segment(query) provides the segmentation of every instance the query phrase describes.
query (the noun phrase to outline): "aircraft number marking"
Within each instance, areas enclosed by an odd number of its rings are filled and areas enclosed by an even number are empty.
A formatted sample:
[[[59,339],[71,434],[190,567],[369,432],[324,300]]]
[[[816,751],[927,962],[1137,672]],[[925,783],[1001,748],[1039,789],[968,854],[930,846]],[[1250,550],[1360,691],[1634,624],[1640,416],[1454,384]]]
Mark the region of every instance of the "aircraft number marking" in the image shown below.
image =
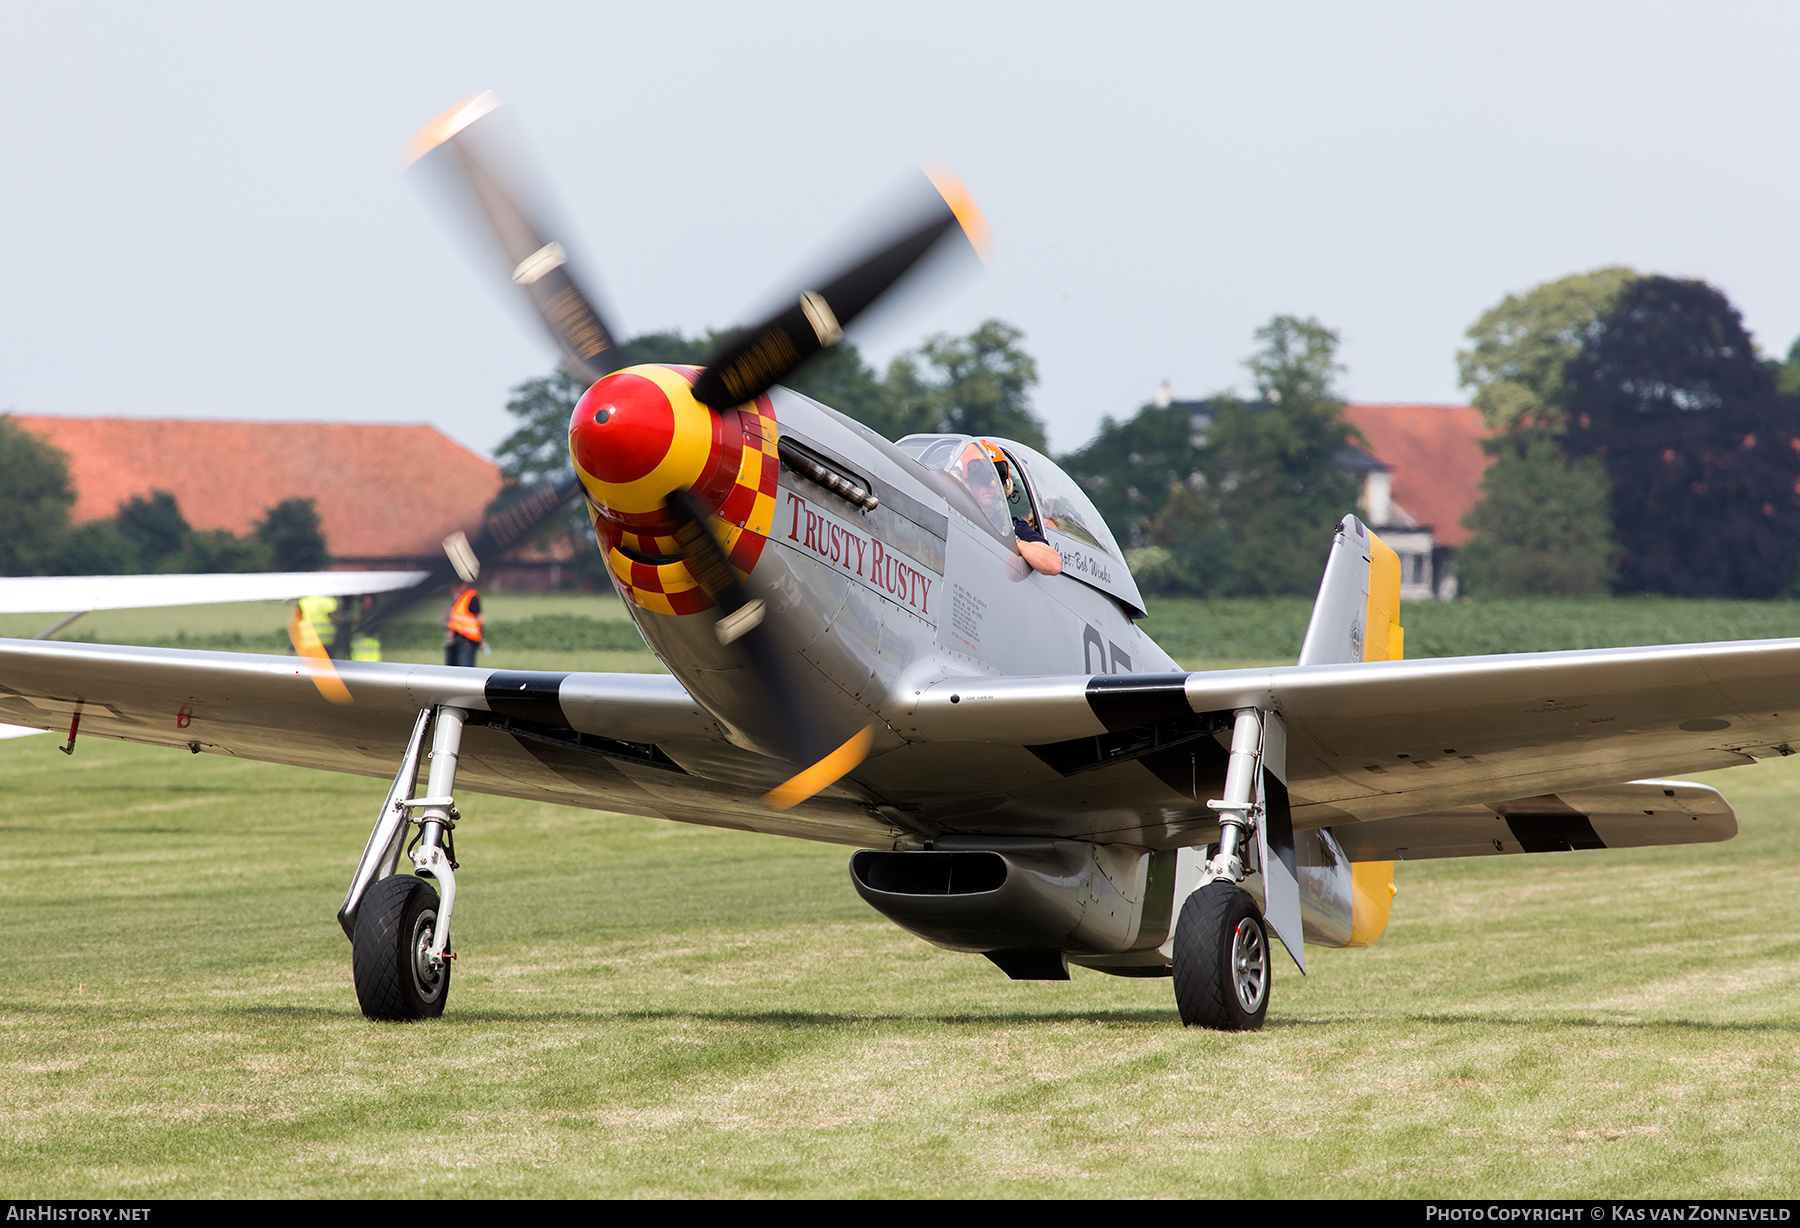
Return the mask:
[[[1115,643],[1106,640],[1095,626],[1083,624],[1083,640],[1084,672],[1090,675],[1132,673],[1132,658]],[[1108,664],[1110,648],[1110,669]]]
[[[862,531],[814,505],[794,491],[782,490],[789,533],[781,539],[777,523],[777,538],[850,575],[888,599],[935,623],[932,602],[943,576],[920,569],[912,561],[872,535]]]

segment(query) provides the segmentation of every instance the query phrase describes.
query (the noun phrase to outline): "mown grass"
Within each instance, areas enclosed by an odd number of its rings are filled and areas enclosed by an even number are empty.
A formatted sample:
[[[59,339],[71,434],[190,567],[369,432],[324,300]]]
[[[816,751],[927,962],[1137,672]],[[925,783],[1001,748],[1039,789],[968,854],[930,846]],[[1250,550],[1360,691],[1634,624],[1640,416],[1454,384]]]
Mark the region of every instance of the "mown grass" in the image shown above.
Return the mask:
[[[1010,983],[982,959],[939,952],[875,917],[850,890],[843,849],[479,796],[464,802],[455,984],[447,1017],[427,1025],[371,1025],[357,1014],[335,911],[382,791],[381,782],[86,740],[66,759],[42,736],[0,746],[0,1190],[7,1196],[851,1195],[1792,1197],[1800,1107],[1800,904],[1796,900],[1796,759],[1714,775],[1739,806],[1743,835],[1724,846],[1403,864],[1390,932],[1370,951],[1310,950],[1311,976],[1280,968],[1268,1029],[1237,1037],[1181,1029],[1166,985],[1076,971],[1068,984]]]

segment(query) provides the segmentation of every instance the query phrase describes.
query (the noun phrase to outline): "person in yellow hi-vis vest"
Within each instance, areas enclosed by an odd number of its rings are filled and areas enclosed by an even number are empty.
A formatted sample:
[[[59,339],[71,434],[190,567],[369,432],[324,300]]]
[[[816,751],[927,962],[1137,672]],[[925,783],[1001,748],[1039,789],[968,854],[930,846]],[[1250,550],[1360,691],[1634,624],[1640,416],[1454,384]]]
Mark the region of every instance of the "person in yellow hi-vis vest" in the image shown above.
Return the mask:
[[[480,599],[474,584],[462,583],[458,588],[446,621],[446,664],[453,666],[474,666],[477,649],[481,646],[483,631]]]
[[[350,659],[354,661],[381,661],[381,644],[378,637],[367,632],[353,632],[350,642]],[[357,624],[360,625],[366,621],[374,610],[374,597],[365,595],[361,601]]]
[[[321,644],[328,650],[335,640],[337,632],[335,619],[339,606],[338,598],[331,596],[312,596],[299,599],[298,605],[301,616],[309,625]]]

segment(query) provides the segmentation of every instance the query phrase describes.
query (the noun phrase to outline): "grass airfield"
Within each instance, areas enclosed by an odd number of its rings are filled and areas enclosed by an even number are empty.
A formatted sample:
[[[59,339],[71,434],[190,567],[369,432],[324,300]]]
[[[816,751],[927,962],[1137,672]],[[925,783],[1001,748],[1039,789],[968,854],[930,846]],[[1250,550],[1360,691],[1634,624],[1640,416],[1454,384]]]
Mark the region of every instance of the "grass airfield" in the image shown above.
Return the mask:
[[[447,1017],[419,1025],[371,1025],[357,1011],[336,910],[384,787],[374,781],[84,739],[67,759],[43,736],[0,742],[0,1178],[6,1197],[365,1196],[1344,1196],[1793,1197],[1800,1182],[1800,903],[1796,897],[1800,758],[1713,775],[1738,805],[1743,835],[1724,846],[1403,864],[1389,934],[1370,951],[1309,950],[1311,976],[1280,965],[1267,1030],[1235,1037],[1180,1028],[1167,982],[1116,979],[1077,969],[1070,983],[1010,983],[982,959],[940,952],[877,918],[852,893],[841,848],[470,795],[459,841],[458,963]]]
[[[1710,775],[1737,807],[1743,834],[1726,845],[1403,864],[1389,933],[1370,951],[1309,950],[1310,977],[1280,963],[1268,1028],[1238,1037],[1181,1029],[1168,984],[1075,971],[1071,983],[1011,983],[983,959],[940,952],[876,917],[848,885],[847,849],[470,795],[460,833],[459,959],[446,1019],[412,1026],[370,1025],[357,1012],[337,910],[385,783],[83,738],[70,759],[45,735],[0,744],[0,1192],[9,1197],[358,1196],[994,1196],[1795,1197],[1800,1174],[1800,757]],[[1800,604],[1629,600],[1407,607],[1409,656],[1782,635],[1800,629]],[[496,668],[659,669],[631,639],[616,600],[499,594],[488,599]],[[1292,661],[1306,602],[1155,602],[1146,629],[1192,669]],[[279,649],[285,608],[273,605],[93,614],[70,631],[100,641]],[[393,639],[389,660],[440,660],[429,625]],[[33,635],[54,616],[0,618],[0,635]]]

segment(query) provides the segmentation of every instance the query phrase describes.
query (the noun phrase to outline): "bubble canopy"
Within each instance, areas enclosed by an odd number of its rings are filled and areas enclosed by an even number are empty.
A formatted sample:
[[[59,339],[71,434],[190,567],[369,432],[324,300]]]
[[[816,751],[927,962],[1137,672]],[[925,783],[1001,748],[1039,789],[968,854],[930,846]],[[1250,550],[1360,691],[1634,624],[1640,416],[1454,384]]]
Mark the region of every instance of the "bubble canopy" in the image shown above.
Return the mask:
[[[1111,595],[1140,617],[1144,609],[1141,596],[1125,564],[1122,550],[1097,509],[1071,477],[1044,454],[1014,441],[957,434],[921,434],[902,438],[897,445],[924,466],[945,471],[966,484],[999,533],[1012,535],[1011,516],[1035,503],[1036,521],[1048,540],[1064,557],[1066,575]],[[1029,496],[1022,500],[1017,490],[1009,509],[1005,491],[985,444],[995,444],[1022,475]]]

